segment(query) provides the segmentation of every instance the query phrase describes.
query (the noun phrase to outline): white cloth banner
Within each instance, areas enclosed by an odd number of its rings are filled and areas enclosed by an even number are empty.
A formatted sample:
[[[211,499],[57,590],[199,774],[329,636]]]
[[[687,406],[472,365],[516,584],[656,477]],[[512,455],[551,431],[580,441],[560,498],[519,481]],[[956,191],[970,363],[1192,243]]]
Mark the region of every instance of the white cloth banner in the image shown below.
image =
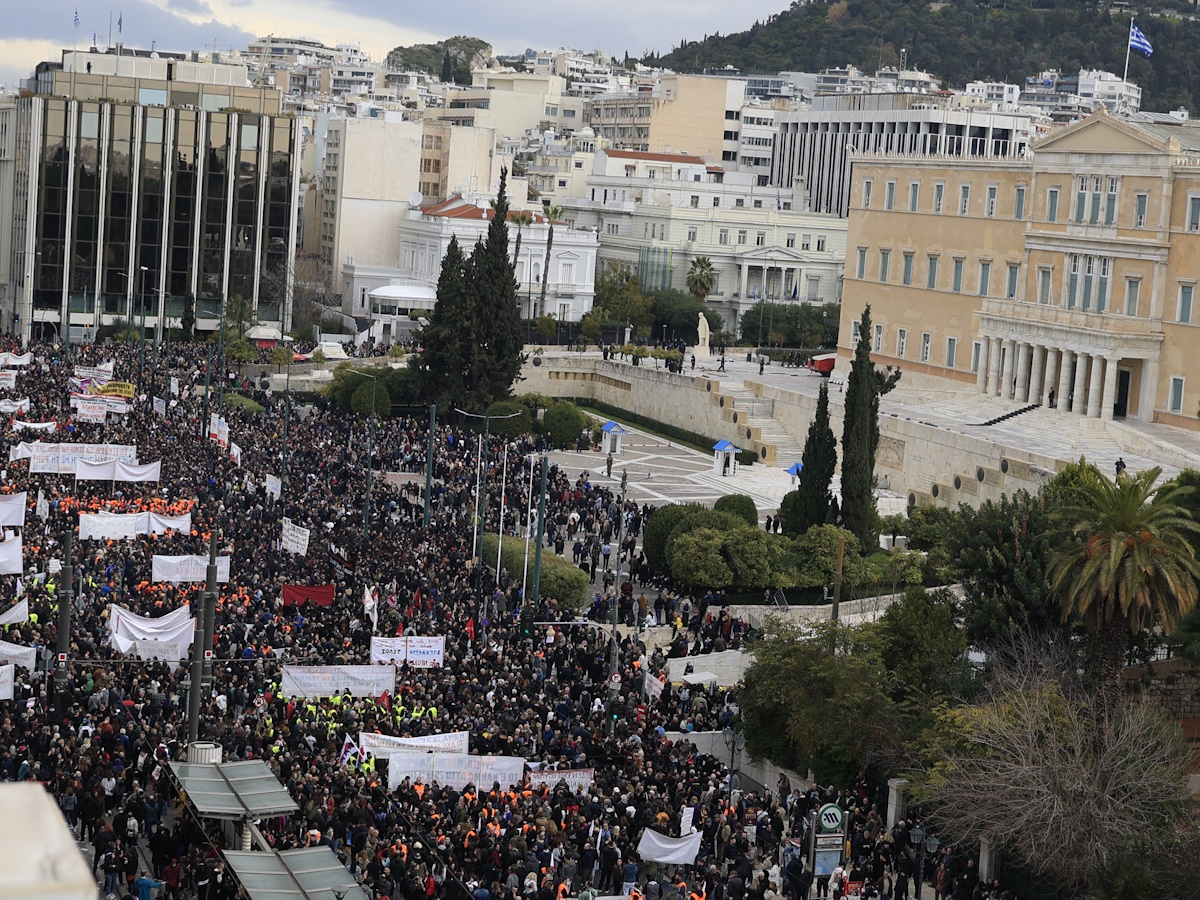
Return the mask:
[[[17,373],[13,371],[0,371],[0,389],[15,389],[16,385],[16,377]]]
[[[80,513],[79,536],[80,540],[91,539],[128,539],[140,535],[153,533],[160,534],[170,530],[186,533],[191,531],[191,512],[178,516],[165,516],[154,513],[116,514],[104,513],[94,514]]]
[[[79,400],[76,405],[78,421],[96,424],[105,424],[107,417],[108,407],[104,398],[96,400]]]
[[[29,610],[28,599],[19,602],[2,615],[0,615],[0,625],[11,625],[29,620]]]
[[[74,376],[81,380],[88,380],[100,384],[106,384],[113,380],[113,362],[111,361],[100,367],[78,366],[74,366]]]
[[[696,832],[688,836],[680,838],[667,837],[647,827],[643,832],[637,850],[641,860],[680,865],[694,865],[700,850],[702,833]]]
[[[152,566],[152,580],[176,583],[205,581],[208,562],[208,557],[204,555],[178,556],[154,555]],[[219,556],[216,561],[217,565],[217,583],[225,583],[229,582],[230,556]]]
[[[411,668],[426,668],[439,667],[444,664],[444,636],[428,637],[371,637],[371,661],[375,664],[385,664],[400,665],[407,663]]]
[[[472,783],[485,792],[497,781],[503,791],[522,782],[524,777],[525,759],[517,757],[489,756],[476,756],[454,753],[401,751],[388,755],[388,768],[389,790],[394,790],[406,777],[413,781],[419,778],[428,786],[436,781],[440,786],[461,789]]]
[[[77,459],[93,461],[119,460],[137,464],[137,447],[132,445],[96,444],[61,444],[36,442],[21,444],[10,449],[10,461],[29,458],[31,474],[44,473],[75,475]]]
[[[24,354],[19,354],[4,352],[0,354],[0,366],[5,367],[17,367],[26,366],[30,364],[32,360],[32,352],[28,352]]]
[[[28,398],[24,398],[16,401],[8,400],[0,400],[0,412],[5,414],[24,413],[28,412],[30,406],[30,402]]]
[[[364,732],[359,733],[359,746],[362,753],[377,757],[386,757],[391,753],[403,750],[440,750],[446,752],[466,754],[469,750],[469,732],[459,731],[449,733],[407,738]]]
[[[268,473],[265,477],[265,489],[266,493],[272,495],[277,501],[281,494],[281,479]]]
[[[6,665],[0,666],[0,700],[12,700],[14,695],[15,667],[12,663]]]
[[[76,461],[75,477],[79,480],[101,480],[125,482],[159,482],[162,461],[141,465],[118,460],[104,461],[91,461],[80,458]]]
[[[310,530],[293,524],[290,518],[284,517],[282,521],[282,548],[287,551],[300,556],[306,556],[309,542]]]
[[[658,678],[646,671],[644,678],[645,689],[648,696],[652,698],[658,698],[661,694],[665,686],[665,680]]]
[[[172,376],[170,379],[170,393],[174,396],[179,396],[180,392],[180,385],[178,377]]]
[[[0,543],[0,574],[12,574],[19,575],[23,574],[22,538],[17,536]]]
[[[18,645],[0,640],[0,662],[11,663],[25,668],[31,671],[35,669],[37,652],[35,648]]]
[[[82,410],[87,403],[94,409],[96,405],[103,403],[106,413],[111,412],[119,414],[129,413],[129,406],[126,399],[117,395],[105,396],[99,396],[83,393],[72,393],[69,404],[72,409]]]
[[[241,466],[241,462],[242,450],[240,446],[233,442],[230,442],[229,447],[230,458],[232,459],[237,466]]]
[[[407,637],[378,637],[372,636],[370,647],[370,658],[372,663],[401,665],[405,663],[407,656]]]
[[[152,618],[140,616],[114,604],[110,606],[109,624],[111,643],[124,654],[135,649],[137,641],[153,641],[173,644],[182,649],[192,646],[195,635],[195,621],[191,616],[190,607],[185,605],[162,617]]]
[[[160,640],[139,640],[134,643],[133,648],[137,658],[144,660],[159,660],[176,663],[182,659],[182,652],[179,644]]]
[[[552,789],[564,781],[568,788],[573,794],[587,791],[594,781],[594,768],[585,769],[549,770],[535,772],[530,778],[531,787],[544,784]]]
[[[27,505],[27,492],[21,492],[7,495],[0,495],[0,527],[24,527]]]
[[[57,428],[57,421],[52,421],[36,423],[14,420],[12,423],[12,427],[15,432],[27,430],[42,432],[54,432]]]
[[[294,697],[326,698],[349,690],[353,697],[378,697],[384,692],[395,693],[395,668],[369,666],[282,666],[280,693],[284,698]]]
[[[154,414],[160,417],[165,417],[167,409],[165,398],[154,397],[152,403]]]

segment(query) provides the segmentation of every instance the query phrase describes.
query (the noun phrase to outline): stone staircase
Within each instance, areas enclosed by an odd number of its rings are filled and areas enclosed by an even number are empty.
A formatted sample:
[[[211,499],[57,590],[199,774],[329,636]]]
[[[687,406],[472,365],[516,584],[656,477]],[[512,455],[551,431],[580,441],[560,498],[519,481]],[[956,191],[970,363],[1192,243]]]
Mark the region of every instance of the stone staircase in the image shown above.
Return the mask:
[[[776,455],[773,465],[785,469],[802,460],[803,448],[774,417],[773,401],[761,398],[755,392],[735,383],[727,382],[721,384],[721,393],[733,399],[735,409],[739,414],[738,426],[760,429],[762,442],[772,444],[776,447]]]

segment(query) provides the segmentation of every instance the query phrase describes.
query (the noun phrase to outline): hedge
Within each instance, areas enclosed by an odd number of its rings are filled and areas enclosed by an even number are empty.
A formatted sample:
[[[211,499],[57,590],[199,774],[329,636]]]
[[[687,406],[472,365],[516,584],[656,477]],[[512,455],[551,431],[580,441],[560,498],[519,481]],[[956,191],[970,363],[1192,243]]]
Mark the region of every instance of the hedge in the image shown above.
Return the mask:
[[[588,577],[581,569],[543,547],[539,592],[542,596],[553,598],[568,610],[577,611],[583,608],[589,586]],[[506,536],[501,553],[501,563],[513,579],[520,579],[524,568],[525,544],[523,539]],[[485,534],[483,540],[483,561],[494,571],[498,539],[496,535]],[[532,591],[535,545],[531,542],[529,550],[529,590]]]
[[[671,440],[691,447],[704,453],[711,453],[717,439],[661,422],[600,401],[584,398],[574,398],[573,402],[583,407],[592,409],[610,418],[622,420],[626,423],[646,429]],[[737,455],[739,464],[748,465],[759,459],[753,451],[743,451]]]

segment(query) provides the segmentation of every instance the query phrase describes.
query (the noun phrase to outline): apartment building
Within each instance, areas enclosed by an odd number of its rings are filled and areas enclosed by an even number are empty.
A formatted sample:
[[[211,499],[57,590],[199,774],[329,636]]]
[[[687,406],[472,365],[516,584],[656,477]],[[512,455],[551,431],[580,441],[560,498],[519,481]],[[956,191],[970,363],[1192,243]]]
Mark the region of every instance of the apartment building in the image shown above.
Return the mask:
[[[572,132],[584,126],[584,98],[566,94],[566,80],[561,75],[521,73],[508,70],[474,70],[472,87],[447,88],[445,95],[445,109],[431,110],[429,116],[453,125],[492,128],[500,138],[519,139],[529,131],[551,129],[560,134]]]
[[[1200,309],[1196,306],[1200,256],[1200,127],[1190,123],[1116,118],[1103,109],[1038,141],[1025,158],[948,160],[905,154],[855,156],[839,364],[851,356],[864,304],[872,304],[872,348],[879,363],[901,366],[909,379],[928,379],[931,386],[958,387],[1018,402],[1054,406],[1062,415],[1131,419],[1200,429]]]

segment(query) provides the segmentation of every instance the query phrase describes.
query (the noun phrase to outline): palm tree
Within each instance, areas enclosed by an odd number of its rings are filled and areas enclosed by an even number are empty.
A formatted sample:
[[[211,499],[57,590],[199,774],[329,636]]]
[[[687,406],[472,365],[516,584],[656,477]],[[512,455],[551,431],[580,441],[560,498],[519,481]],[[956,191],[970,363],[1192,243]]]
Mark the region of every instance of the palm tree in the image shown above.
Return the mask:
[[[553,205],[546,210],[546,217],[552,222],[563,222],[564,211],[561,206]]]
[[[716,282],[716,274],[711,260],[706,256],[699,256],[692,261],[686,276],[686,284],[690,292],[699,299],[704,300],[714,290]]]
[[[517,229],[513,259],[514,266],[519,265],[519,260],[522,238],[522,232],[523,228],[533,223],[533,216],[527,211],[522,211],[511,217],[511,218]]]
[[[547,238],[547,242],[543,270],[539,306],[539,316],[546,316],[546,296],[550,270],[551,255],[554,233],[554,227],[551,222],[548,227]]]
[[[1101,642],[1101,708],[1110,726],[1118,697],[1118,682],[1130,636],[1158,622],[1168,634],[1196,604],[1200,564],[1196,560],[1190,538],[1200,530],[1200,526],[1178,502],[1192,489],[1171,483],[1154,488],[1162,470],[1156,467],[1110,481],[1092,465],[1084,466],[1075,504],[1057,510],[1054,518],[1071,528],[1071,537],[1057,549],[1047,572],[1051,590],[1061,602],[1064,621],[1077,613]]]

